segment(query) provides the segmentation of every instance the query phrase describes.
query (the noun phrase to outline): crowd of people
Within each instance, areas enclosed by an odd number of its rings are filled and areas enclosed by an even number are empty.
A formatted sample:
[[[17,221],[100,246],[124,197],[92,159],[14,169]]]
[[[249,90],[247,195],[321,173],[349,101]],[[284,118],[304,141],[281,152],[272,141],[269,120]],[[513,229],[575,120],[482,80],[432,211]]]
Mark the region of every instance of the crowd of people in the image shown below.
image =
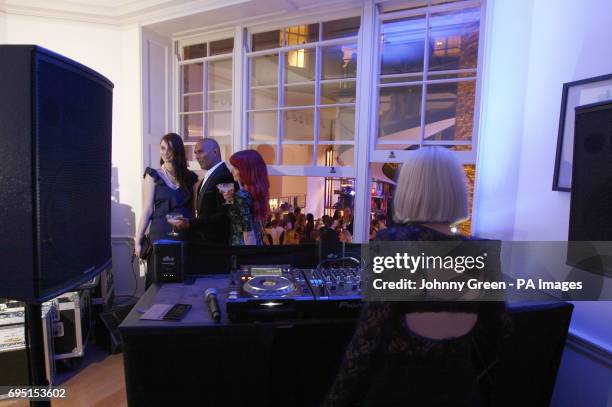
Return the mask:
[[[318,219],[315,219],[313,213],[303,214],[301,208],[297,207],[292,211],[284,212],[279,211],[269,215],[264,229],[265,233],[264,245],[288,245],[305,244],[330,241],[343,241],[348,243],[352,242],[353,220],[350,208],[346,208],[343,210],[335,210],[333,216],[325,215]]]

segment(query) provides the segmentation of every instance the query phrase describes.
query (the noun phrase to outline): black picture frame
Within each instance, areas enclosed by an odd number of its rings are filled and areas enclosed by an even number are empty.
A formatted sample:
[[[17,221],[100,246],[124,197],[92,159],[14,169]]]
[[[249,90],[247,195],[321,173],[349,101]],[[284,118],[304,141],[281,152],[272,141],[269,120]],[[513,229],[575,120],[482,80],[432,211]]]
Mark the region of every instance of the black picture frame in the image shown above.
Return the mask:
[[[552,190],[556,191],[571,192],[571,186],[573,151],[575,107],[612,99],[612,74],[608,74],[566,83],[563,84],[556,154]]]

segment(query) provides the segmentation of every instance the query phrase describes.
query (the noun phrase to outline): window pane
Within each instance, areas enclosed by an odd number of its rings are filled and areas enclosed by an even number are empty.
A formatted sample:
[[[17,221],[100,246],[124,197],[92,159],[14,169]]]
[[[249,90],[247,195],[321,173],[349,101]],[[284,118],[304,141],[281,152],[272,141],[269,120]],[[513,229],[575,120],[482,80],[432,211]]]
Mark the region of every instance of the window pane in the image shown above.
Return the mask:
[[[186,112],[201,111],[203,110],[203,97],[202,93],[197,95],[185,96],[184,95],[183,100],[182,112]]]
[[[310,166],[313,165],[313,145],[282,145],[282,156],[281,165],[306,165]]]
[[[220,110],[231,109],[232,105],[232,91],[217,91],[219,92],[209,93],[208,110]]]
[[[256,57],[251,59],[251,86],[266,85],[275,85],[278,81],[278,54],[270,55]]]
[[[208,122],[208,137],[223,138],[226,140],[225,143],[230,143],[231,131],[232,126],[231,121],[232,116],[231,112],[224,112],[220,113],[207,113]]]
[[[231,140],[229,136],[224,136],[226,137],[210,137],[208,138],[215,139],[219,144],[221,152],[222,160],[227,161],[232,154]]]
[[[321,94],[320,103],[323,104],[350,103],[356,102],[356,86],[354,81],[345,81],[347,82],[327,83],[321,85]]]
[[[322,48],[322,79],[331,79],[352,78],[356,77],[357,63],[357,48],[356,44],[351,44],[349,45],[341,45],[325,47]]]
[[[209,90],[231,90],[232,86],[232,59],[226,59],[228,60],[214,61],[209,62],[208,69]]]
[[[231,39],[227,39],[216,41],[210,42],[210,56],[222,54],[232,53],[234,44],[233,38],[229,38]]]
[[[278,106],[278,87],[272,87],[271,88],[255,89],[251,89],[250,109],[255,109],[274,108]]]
[[[183,47],[183,60],[187,60],[199,58],[206,57],[206,42],[201,44],[197,44]]]
[[[379,124],[378,132],[379,142],[392,143],[396,145],[393,149],[403,149],[414,143],[420,144],[420,132],[422,85],[416,86],[388,87],[380,89],[379,104]]]
[[[316,53],[314,48],[302,49],[291,51],[287,51],[285,55],[285,83],[290,83],[312,81],[315,79]]]
[[[479,21],[480,11],[477,7],[467,9],[455,10],[443,13],[432,14],[430,21],[431,22],[429,67],[430,70],[450,70],[472,68],[476,68],[477,64],[478,50]]]
[[[357,36],[360,25],[361,17],[354,17],[345,19],[326,22],[323,23],[323,39],[325,40],[355,36]]]
[[[284,106],[307,106],[315,104],[315,85],[314,84],[310,85],[304,85],[284,86]]]
[[[317,149],[317,166],[354,166],[354,156],[355,150],[353,145],[319,145]]]
[[[203,92],[203,63],[198,63],[196,64],[186,65],[182,66],[183,78],[183,93],[198,92]]]
[[[319,139],[322,141],[341,141],[354,140],[355,130],[355,107],[336,107],[334,108],[320,108],[320,116]]]
[[[278,111],[267,111],[265,112],[250,112],[249,115],[250,120],[249,124],[250,128],[250,140],[255,141],[277,142],[277,129],[278,125],[277,121],[278,115]]]
[[[285,28],[285,44],[288,46],[301,44],[314,42],[319,40],[318,39],[319,24],[311,24],[309,25],[299,25]]]
[[[314,140],[314,108],[309,109],[291,110],[283,111],[284,129],[284,140],[306,140],[310,141]]]
[[[261,50],[270,49],[281,47],[281,30],[274,30],[276,31],[262,32],[264,33],[253,34],[252,39],[252,50],[255,51]]]
[[[382,45],[381,75],[407,73],[422,72],[423,70],[425,27],[425,16],[415,16],[412,17],[388,21],[383,24],[381,41]]]
[[[195,150],[195,145],[191,144],[185,144],[184,146],[185,150],[185,154],[187,162],[188,161],[196,161],[195,157],[194,148]],[[197,170],[201,169],[198,166]],[[191,166],[190,169],[192,169]]]
[[[203,114],[191,114],[187,115],[182,115],[182,136],[184,137],[184,141],[197,141],[203,137]]]
[[[274,165],[276,162],[276,156],[277,146],[269,144],[250,144],[247,148],[255,150],[260,153],[264,161],[268,165]]]
[[[470,141],[472,137],[472,132],[474,116],[475,88],[475,81],[464,81],[466,82],[435,84],[430,84],[427,88],[426,115],[426,124],[425,141],[438,140],[455,140]]]

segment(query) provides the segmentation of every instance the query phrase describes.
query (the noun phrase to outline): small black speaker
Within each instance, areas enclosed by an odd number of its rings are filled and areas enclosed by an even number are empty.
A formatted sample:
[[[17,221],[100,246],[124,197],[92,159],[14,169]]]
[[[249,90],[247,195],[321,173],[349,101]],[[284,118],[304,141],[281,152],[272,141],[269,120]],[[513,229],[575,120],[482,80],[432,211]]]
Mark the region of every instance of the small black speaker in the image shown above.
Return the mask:
[[[0,259],[0,296],[31,302],[42,302],[91,280],[98,273],[111,266],[110,219],[111,175],[112,83],[96,72],[69,59],[35,45],[0,45],[0,138],[3,150],[2,167],[0,179]]]
[[[612,242],[612,101],[576,107],[572,178],[569,231],[568,240],[576,242]],[[590,271],[603,274],[612,275],[612,251],[609,244],[570,243],[568,250],[568,264]]]
[[[185,243],[180,241],[161,240],[154,242],[154,274],[156,282],[182,282],[184,277],[184,270],[186,261],[185,256]]]

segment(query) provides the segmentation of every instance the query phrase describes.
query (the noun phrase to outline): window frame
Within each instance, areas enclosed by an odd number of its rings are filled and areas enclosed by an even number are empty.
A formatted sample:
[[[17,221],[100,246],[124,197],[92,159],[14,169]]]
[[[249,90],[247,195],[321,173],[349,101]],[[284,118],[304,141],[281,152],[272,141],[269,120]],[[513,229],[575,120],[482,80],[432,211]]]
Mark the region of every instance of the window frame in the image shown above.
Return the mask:
[[[235,134],[235,77],[234,72],[236,68],[235,56],[237,43],[234,30],[223,30],[214,33],[193,35],[174,39],[176,59],[173,65],[174,73],[174,84],[176,91],[174,92],[173,127],[183,140],[186,147],[195,145],[198,141],[187,140],[187,136],[183,134],[182,120],[184,116],[202,114],[203,120],[202,139],[209,137],[208,113],[230,113],[230,127],[228,137],[228,144],[232,152],[236,151]],[[212,91],[212,93],[225,92],[230,94],[232,106],[228,109],[208,109],[210,90],[208,85],[209,63],[224,60],[231,60],[232,65],[231,78],[231,88]],[[202,92],[192,92],[193,96],[202,93],[202,106],[203,110],[186,112],[182,111],[183,98],[191,93],[183,93],[182,74],[182,66],[197,64],[203,63],[202,83],[203,87]],[[201,43],[206,43],[207,52],[205,57],[182,60],[183,47]],[[210,56],[210,43],[231,38],[234,42],[233,52]],[[197,171],[201,170],[193,157],[187,157],[189,167]]]
[[[353,78],[321,80],[322,47],[340,45],[354,45],[357,51],[358,62],[360,57],[360,50],[361,20],[359,32],[354,36],[321,41],[322,33],[322,23],[349,18],[361,18],[362,8],[353,7],[338,13],[322,15],[309,16],[247,27],[244,40],[245,47],[244,60],[243,90],[245,94],[243,99],[242,112],[244,132],[241,138],[243,148],[248,148],[249,144],[268,144],[276,146],[276,162],[282,162],[282,145],[311,145],[313,149],[313,160],[311,165],[294,165],[272,164],[267,165],[270,175],[306,176],[311,177],[340,177],[355,178],[357,162],[357,146],[358,142],[357,133],[359,68]],[[314,105],[294,106],[284,107],[284,100],[280,95],[285,93],[283,88],[288,84],[284,82],[285,57],[288,52],[302,49],[315,49],[316,64],[315,69],[315,79],[311,81],[290,83],[290,86],[308,85],[314,85],[315,96]],[[273,108],[250,109],[251,81],[250,59],[264,55],[278,55],[278,68],[276,85],[278,94],[277,106]],[[353,107],[355,111],[355,129],[353,141],[321,141],[319,125],[321,108]],[[252,51],[252,38],[254,34],[277,30],[281,30],[281,42],[285,42],[285,29],[289,26],[319,24],[319,32],[318,41],[302,44]],[[283,111],[314,109],[313,141],[283,141],[284,134],[282,130]],[[250,143],[250,137],[249,128],[250,124],[249,115],[252,111],[262,112],[267,111],[277,111],[277,138],[275,142],[267,143],[258,142]],[[353,156],[353,166],[326,166],[316,165],[317,153],[317,147],[325,145],[350,145],[354,147]],[[354,82],[356,87],[355,102],[350,103],[320,104],[321,84]]]
[[[376,9],[376,23],[373,54],[377,57],[374,58],[372,89],[374,100],[371,113],[373,124],[369,138],[370,156],[370,162],[394,162],[401,163],[409,160],[413,152],[409,150],[376,150],[380,117],[379,111],[380,107],[379,92],[380,88],[414,84],[422,85],[419,145],[423,146],[426,115],[427,84],[458,83],[462,81],[475,81],[474,114],[472,128],[472,137],[470,142],[446,141],[429,142],[425,145],[470,145],[471,149],[467,151],[452,151],[462,164],[476,164],[480,114],[481,106],[480,101],[484,52],[486,0],[460,0],[450,3],[431,5],[431,0],[429,0],[427,5],[420,7],[381,13],[381,5],[386,2],[378,2]],[[479,24],[477,65],[475,69],[436,71],[436,75],[441,74],[472,72],[476,75],[465,78],[439,79],[428,79],[428,69],[430,29],[429,18],[431,14],[476,7],[480,8]],[[383,23],[387,21],[410,17],[416,15],[425,15],[424,61],[423,72],[418,74],[423,76],[423,80],[417,81],[396,82],[387,84],[381,84],[380,70],[382,59],[382,52],[379,41]]]
[[[231,22],[217,29],[174,36],[176,63],[172,64],[174,89],[173,94],[173,128],[180,131],[181,76],[178,56],[181,46],[230,38],[234,38],[234,50],[232,55],[232,133],[231,148],[232,152],[247,148],[249,144],[247,106],[251,91],[248,54],[253,34],[275,30],[297,25],[319,23],[353,17],[360,17],[361,21],[357,37],[350,40],[357,46],[358,63],[355,79],[355,106],[354,163],[352,167],[333,167],[294,165],[268,165],[269,176],[298,176],[330,178],[354,178],[356,186],[354,205],[355,226],[354,242],[367,242],[369,230],[371,163],[402,162],[409,160],[413,151],[397,150],[374,150],[378,139],[379,99],[378,89],[380,62],[379,40],[381,27],[381,6],[401,2],[394,0],[369,0],[357,6],[348,2],[329,6],[324,12],[311,10],[300,10],[288,15],[266,16],[260,19]],[[452,151],[462,164],[475,164],[478,151],[478,134],[480,129],[481,95],[486,38],[487,0],[459,0],[458,2],[429,6],[430,12],[444,11],[476,5],[480,5],[480,14],[473,131],[470,151]],[[422,14],[422,8],[388,12],[385,16],[395,15]],[[295,45],[293,49],[304,49],[323,42]],[[191,160],[192,169],[199,170],[197,163]],[[320,102],[316,100],[314,105],[325,108]],[[320,84],[316,85],[316,92],[320,93]],[[278,81],[277,86],[284,86],[283,81]],[[273,50],[261,50],[268,53]],[[281,47],[286,52],[288,47]],[[276,110],[281,106],[279,101]]]

